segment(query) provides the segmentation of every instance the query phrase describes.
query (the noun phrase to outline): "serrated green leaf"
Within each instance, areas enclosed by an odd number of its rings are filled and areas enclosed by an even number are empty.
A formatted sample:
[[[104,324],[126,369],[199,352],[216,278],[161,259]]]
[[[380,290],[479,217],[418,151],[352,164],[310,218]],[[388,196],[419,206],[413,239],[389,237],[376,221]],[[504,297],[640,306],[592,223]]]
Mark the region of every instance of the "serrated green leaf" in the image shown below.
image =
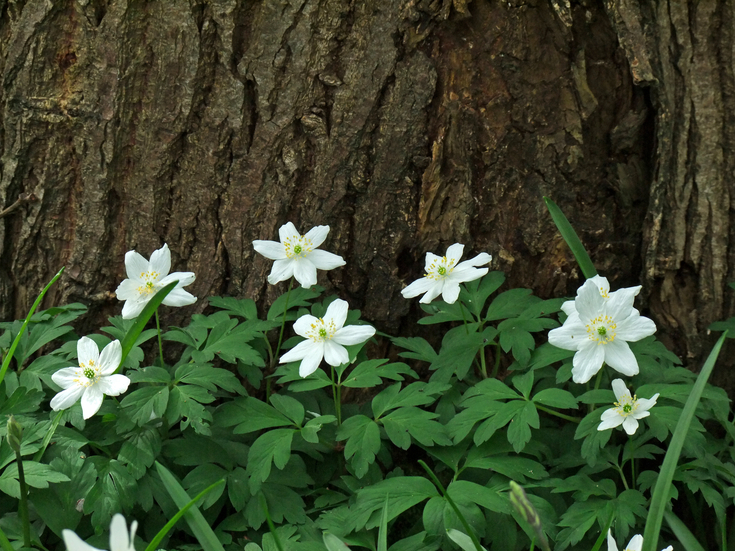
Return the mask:
[[[352,370],[342,383],[342,386],[354,388],[370,388],[382,384],[384,378],[396,381],[404,381],[403,375],[411,375],[414,379],[419,377],[409,366],[402,362],[390,363],[386,364],[387,359],[376,359],[361,362]]]
[[[251,493],[255,494],[260,488],[261,483],[266,481],[271,471],[271,465],[275,464],[278,469],[284,469],[291,455],[291,445],[295,429],[274,429],[263,434],[253,443],[248,454],[248,462],[247,471],[251,478],[250,483]]]
[[[447,446],[452,444],[444,426],[433,419],[438,418],[438,414],[425,411],[415,407],[402,407],[381,418],[382,423],[388,436],[395,445],[405,450],[410,447],[412,437],[424,446],[432,446],[436,444]]]
[[[212,415],[205,408],[202,404],[214,401],[214,398],[203,388],[192,385],[177,385],[170,390],[168,406],[166,412],[166,417],[170,425],[181,420],[181,426],[182,430],[191,425],[197,433],[204,434],[210,434],[209,425],[212,420]]]
[[[513,400],[499,406],[497,412],[478,427],[474,436],[475,445],[479,445],[492,437],[495,431],[503,427],[523,411],[529,402],[522,400]],[[519,442],[525,434],[516,432],[512,437]],[[508,436],[510,442],[510,433]]]
[[[414,476],[402,476],[387,479],[358,490],[356,503],[353,507],[348,524],[354,530],[371,529],[379,526],[382,515],[382,510],[385,505],[386,495],[388,499],[388,522],[403,512],[424,500],[438,495],[435,486],[426,478]]]
[[[244,397],[225,403],[216,410],[217,425],[224,427],[236,426],[232,431],[236,434],[246,434],[268,428],[288,426],[293,423],[290,419],[268,404],[252,397]]]
[[[49,483],[68,482],[70,479],[66,475],[55,470],[50,465],[39,463],[34,461],[24,460],[23,462],[25,481],[28,486],[35,488],[49,488]],[[18,480],[18,466],[16,461],[7,467],[0,476],[0,490],[16,499],[20,499],[20,486]]]
[[[488,321],[517,317],[527,308],[536,302],[542,301],[537,297],[533,296],[531,289],[516,288],[499,294],[491,303],[485,315],[485,320]]]
[[[153,418],[159,418],[163,416],[168,405],[169,393],[168,386],[149,386],[140,388],[126,395],[123,399],[120,404],[130,418],[134,422],[139,426],[145,425]]]
[[[273,394],[270,398],[271,403],[277,410],[288,418],[296,425],[301,426],[305,415],[305,410],[302,404],[293,398],[291,397],[279,394]]]
[[[438,357],[438,355],[430,344],[425,339],[418,337],[409,337],[411,338],[398,337],[391,340],[395,345],[400,347],[409,351],[410,352],[399,352],[399,356],[404,358],[415,359],[429,363],[433,363]]]
[[[479,280],[479,286],[477,281],[466,283],[465,288],[460,296],[461,300],[466,298],[465,302],[472,313],[479,318],[484,307],[488,297],[498,289],[505,282],[505,273],[498,271],[494,271],[488,273]]]
[[[287,304],[289,311],[302,307],[308,307],[311,301],[319,296],[324,290],[321,286],[315,285],[308,289],[301,287],[292,288],[288,294],[282,295],[275,300],[269,309],[267,315],[267,319],[280,322]],[[295,319],[295,313],[290,313],[287,319]]]
[[[372,420],[362,415],[356,415],[345,420],[338,430],[336,437],[337,441],[346,440],[344,453],[346,458],[350,463],[357,477],[362,478],[367,472],[369,465],[373,463],[380,448],[380,431],[378,425]]]
[[[565,390],[557,388],[547,388],[537,393],[533,396],[532,401],[540,404],[561,409],[577,409],[578,407],[577,399],[569,392]]]
[[[137,479],[141,478],[145,472],[147,468],[151,467],[161,450],[161,439],[157,431],[149,428],[143,428],[127,437],[123,443],[117,458],[123,463],[127,465],[131,473]]]
[[[245,394],[246,392],[233,373],[225,369],[215,368],[208,364],[204,365],[199,365],[190,363],[182,365],[176,370],[175,375],[178,382],[200,386],[211,392],[215,392],[218,387],[228,392],[235,392],[239,394]]]
[[[376,420],[387,411],[400,407],[428,405],[436,401],[438,396],[449,389],[451,385],[433,382],[426,383],[420,382],[410,384],[401,390],[401,383],[397,383],[388,387],[374,398],[371,405]]]

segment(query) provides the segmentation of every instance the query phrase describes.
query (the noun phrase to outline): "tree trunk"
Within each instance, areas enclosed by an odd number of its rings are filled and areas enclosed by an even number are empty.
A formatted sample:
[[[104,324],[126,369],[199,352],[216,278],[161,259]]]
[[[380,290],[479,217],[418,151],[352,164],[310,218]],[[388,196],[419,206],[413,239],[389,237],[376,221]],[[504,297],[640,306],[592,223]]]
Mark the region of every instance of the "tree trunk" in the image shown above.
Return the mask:
[[[556,199],[582,237],[600,272],[619,286],[642,282],[655,320],[683,354],[702,355],[701,333],[710,322],[733,312],[732,296],[724,292],[735,258],[726,248],[733,230],[728,176],[732,175],[733,108],[732,6],[705,0],[690,8],[663,0],[593,2],[498,0],[149,0],[0,0],[0,205],[21,204],[0,223],[0,306],[3,319],[23,316],[41,286],[64,264],[68,271],[49,297],[50,302],[81,301],[91,306],[90,327],[121,310],[113,292],[124,275],[123,253],[133,248],[147,256],[166,241],[173,251],[173,269],[195,271],[198,279],[189,289],[201,299],[216,294],[272,299],[265,277],[272,263],[254,253],[253,239],[276,239],[278,226],[291,219],[302,232],[319,223],[333,228],[324,247],[345,257],[347,266],[320,276],[320,283],[338,293],[384,331],[395,332],[413,305],[399,294],[405,284],[422,275],[424,251],[442,252],[453,242],[465,242],[467,254],[486,251],[494,255],[492,267],[507,272],[511,286],[527,286],[546,297],[574,294],[581,276],[542,204],[544,194]],[[166,313],[175,324],[207,305],[200,299],[196,306]]]

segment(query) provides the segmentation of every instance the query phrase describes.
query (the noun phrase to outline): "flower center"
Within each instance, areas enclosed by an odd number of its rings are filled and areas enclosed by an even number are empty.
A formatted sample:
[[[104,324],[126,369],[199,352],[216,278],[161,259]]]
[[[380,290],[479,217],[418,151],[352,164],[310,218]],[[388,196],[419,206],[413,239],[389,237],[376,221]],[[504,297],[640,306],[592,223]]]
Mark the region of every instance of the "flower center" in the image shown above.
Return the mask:
[[[86,364],[82,361],[79,365],[81,372],[75,380],[74,382],[84,387],[90,387],[96,383],[100,375],[99,369],[95,364],[95,360],[91,359]]]
[[[89,368],[85,368],[83,371],[84,375],[89,379],[94,379],[95,377],[95,373],[93,369]]]
[[[637,396],[631,396],[623,396],[620,401],[615,403],[615,408],[617,413],[622,417],[626,417],[633,414],[637,410],[638,406]]]
[[[607,344],[615,340],[617,326],[614,320],[609,316],[605,315],[601,315],[589,321],[586,327],[589,339],[595,341],[599,345]]]
[[[156,283],[159,278],[161,274],[158,272],[150,270],[152,271],[141,272],[140,279],[143,284],[137,287],[137,292],[141,295],[150,295],[156,293]]]
[[[307,331],[306,336],[316,342],[325,342],[332,339],[337,330],[337,328],[332,320],[325,321],[324,319],[318,317],[317,321],[312,324],[310,330]]]
[[[446,256],[433,261],[429,266],[425,275],[428,278],[434,280],[438,280],[446,278],[453,271],[456,261],[449,259]]]
[[[299,235],[298,237],[292,238],[290,237],[285,239],[283,243],[287,258],[301,257],[305,257],[311,253],[314,247],[311,241],[304,236]]]

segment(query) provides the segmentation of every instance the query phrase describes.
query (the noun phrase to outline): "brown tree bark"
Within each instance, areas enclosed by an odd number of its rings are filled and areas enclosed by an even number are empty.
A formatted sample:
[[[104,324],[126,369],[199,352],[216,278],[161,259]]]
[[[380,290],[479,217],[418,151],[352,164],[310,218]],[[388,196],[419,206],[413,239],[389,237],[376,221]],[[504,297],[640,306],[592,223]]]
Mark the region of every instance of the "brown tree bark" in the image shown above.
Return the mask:
[[[655,320],[682,354],[702,354],[701,334],[709,323],[733,312],[732,295],[725,291],[735,260],[727,248],[733,232],[731,198],[733,124],[732,7],[727,3],[704,0],[694,6],[662,0],[581,1],[557,0],[58,0],[0,0],[0,204],[7,208],[25,197],[20,206],[0,219],[0,312],[5,319],[22,316],[43,284],[64,264],[68,270],[48,300],[87,302],[93,324],[120,310],[113,292],[124,274],[123,253],[132,248],[147,256],[166,241],[173,251],[174,269],[197,272],[191,291],[202,299],[215,293],[260,298],[272,296],[265,279],[271,263],[253,253],[252,239],[276,239],[278,227],[290,219],[303,231],[319,223],[332,227],[326,248],[345,257],[347,266],[320,277],[320,282],[350,301],[381,329],[395,332],[413,304],[401,298],[400,288],[421,275],[425,250],[441,253],[454,241],[494,255],[493,268],[505,270],[512,285],[530,286],[543,297],[574,294],[581,275],[544,209],[542,196],[549,195],[568,213],[600,271],[618,286],[642,282]],[[201,299],[195,307],[166,313],[173,324],[206,305]]]

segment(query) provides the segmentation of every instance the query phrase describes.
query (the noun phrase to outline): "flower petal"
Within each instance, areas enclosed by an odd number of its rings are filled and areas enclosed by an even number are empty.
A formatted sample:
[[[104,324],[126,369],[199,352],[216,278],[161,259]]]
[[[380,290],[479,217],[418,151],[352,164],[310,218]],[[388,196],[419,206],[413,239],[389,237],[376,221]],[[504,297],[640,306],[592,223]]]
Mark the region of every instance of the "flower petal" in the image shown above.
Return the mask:
[[[315,265],[306,257],[295,257],[293,260],[293,270],[295,279],[300,283],[303,288],[307,289],[316,284],[317,282],[317,271]]]
[[[292,222],[288,222],[279,228],[279,238],[281,243],[285,243],[289,239],[293,241],[300,238],[301,236]]]
[[[575,305],[577,311],[581,320],[591,320],[600,315],[604,304],[604,300],[599,291],[595,282],[591,280],[587,280],[578,290]]]
[[[460,288],[459,283],[454,282],[446,280],[444,283],[442,290],[442,299],[448,304],[452,304],[456,301],[458,297],[460,292]]]
[[[157,287],[162,287],[174,281],[179,281],[175,288],[178,289],[187,286],[195,281],[196,277],[194,272],[175,272],[170,274],[163,278],[157,283]]]
[[[138,281],[133,279],[126,279],[121,282],[116,290],[116,295],[119,300],[133,300],[139,297],[140,293],[138,291],[138,287],[142,284]]]
[[[618,551],[618,549],[615,541],[613,537],[610,529],[609,528],[607,539],[608,551]]]
[[[610,367],[623,374],[629,376],[638,375],[639,369],[635,356],[628,345],[624,340],[615,338],[615,340],[599,347],[604,350],[604,360]]]
[[[612,388],[616,397],[616,399],[619,403],[625,397],[632,398],[631,394],[623,380],[618,378],[612,381]]]
[[[630,541],[625,551],[641,551],[643,543],[643,536],[639,534],[634,536]]]
[[[422,303],[427,304],[434,300],[438,296],[442,293],[444,285],[444,281],[438,281],[430,288],[429,288],[419,302]]]
[[[638,409],[636,413],[643,411],[648,411],[656,404],[657,398],[661,395],[657,392],[654,396],[649,399],[642,398],[637,400],[638,404]]]
[[[110,396],[118,396],[126,391],[130,383],[130,379],[124,375],[118,374],[114,374],[100,378],[96,384],[99,390],[104,394]]]
[[[63,368],[53,373],[52,378],[53,382],[62,388],[68,388],[73,385],[77,385],[77,381],[81,375],[82,377],[81,370],[77,367],[66,367],[68,368]]]
[[[577,350],[587,342],[589,341],[586,329],[579,319],[576,311],[570,315],[562,326],[551,330],[548,334],[548,342],[557,347],[568,350]]]
[[[632,415],[627,415],[624,419],[622,424],[623,428],[628,435],[633,435],[636,431],[639,425],[638,420]]]
[[[149,262],[141,255],[133,250],[127,252],[125,256],[125,262],[126,272],[129,279],[140,280],[143,274],[149,270]]]
[[[442,258],[428,251],[425,258],[425,267],[424,272],[429,273],[432,265],[442,260]]]
[[[98,365],[103,376],[112,375],[119,366],[122,360],[122,352],[120,340],[114,340],[107,345],[101,352]]]
[[[654,334],[656,330],[656,325],[652,320],[646,317],[640,316],[637,310],[633,309],[632,313],[626,318],[617,322],[617,331],[616,336],[619,338],[629,342],[636,342],[646,337]]]
[[[124,516],[118,513],[112,519],[110,526],[110,547],[111,551],[130,551],[133,547],[133,542],[135,531],[137,527],[137,522],[133,521],[131,524],[131,533],[129,534]]]
[[[349,356],[347,351],[344,347],[332,340],[324,342],[324,359],[330,366],[338,366],[344,363],[349,363]]]
[[[314,249],[318,248],[325,240],[331,228],[327,225],[323,225],[321,226],[317,226],[313,228],[306,233],[304,237],[311,242]]]
[[[302,359],[299,369],[299,375],[302,377],[307,377],[317,370],[323,358],[323,354],[324,350],[323,343],[318,343],[318,346],[314,346],[314,353],[307,356]]]
[[[455,266],[459,261],[463,254],[464,245],[459,243],[455,243],[447,248],[446,255],[445,255],[448,261],[450,266]]]
[[[598,431],[607,430],[618,426],[623,423],[623,417],[617,413],[617,411],[613,408],[607,410],[602,414],[601,419],[602,422],[598,425]]]
[[[456,267],[446,278],[447,282],[451,281],[457,283],[473,281],[482,277],[489,271],[488,268],[478,268],[468,267],[462,268]]]
[[[164,277],[169,274],[171,266],[171,254],[167,244],[164,244],[162,248],[156,250],[151,254],[150,261],[150,266],[151,270],[156,272],[159,274],[159,278]]]
[[[609,299],[606,303],[606,313],[615,320],[621,320],[627,318],[633,309],[633,305],[635,297],[641,291],[641,286],[619,289],[609,295]]]
[[[100,409],[103,399],[103,392],[99,389],[97,384],[91,386],[86,387],[81,397],[81,403],[84,419],[88,419],[94,415]]]
[[[341,299],[337,299],[330,303],[323,318],[326,325],[330,325],[330,322],[333,323],[338,332],[343,327],[346,320],[349,306],[347,302]]]
[[[271,285],[291,278],[294,274],[294,266],[296,262],[296,259],[285,259],[275,260],[270,274],[268,277],[268,281]]]
[[[561,310],[566,313],[569,317],[572,313],[576,313],[575,301],[573,300],[569,300],[564,302],[561,306]]]
[[[610,286],[608,280],[602,276],[596,275],[589,279],[593,281],[599,290],[601,295],[605,296],[605,295],[609,294]]]
[[[76,385],[71,386],[65,390],[56,394],[52,399],[50,403],[51,408],[55,411],[63,410],[69,408],[77,402],[84,391],[84,387],[74,384]]]
[[[65,528],[62,532],[62,536],[66,547],[68,551],[104,551],[90,545],[85,542],[73,531]]]
[[[279,242],[264,240],[254,240],[252,243],[255,250],[257,252],[268,259],[275,260],[283,259],[287,258],[284,245]]]
[[[373,336],[376,331],[374,327],[367,325],[350,325],[339,330],[335,333],[332,340],[341,345],[354,345],[364,342]]]
[[[574,356],[572,373],[574,382],[580,384],[586,383],[601,369],[604,358],[603,346],[599,346],[591,343],[580,348]]]
[[[142,311],[147,303],[149,302],[151,295],[140,298],[136,300],[127,300],[123,306],[122,313],[122,319],[131,319],[137,317]]]
[[[307,314],[299,318],[294,322],[293,327],[294,331],[299,335],[303,337],[307,337],[308,331],[319,321],[316,317]]]
[[[405,288],[401,290],[401,294],[402,294],[404,298],[412,298],[426,292],[433,287],[436,283],[435,281],[426,277],[423,277],[413,282]]]
[[[90,360],[97,364],[99,359],[99,349],[96,343],[91,339],[85,336],[85,337],[80,338],[77,344],[77,357],[80,364],[88,364]]]
[[[471,267],[482,266],[491,262],[492,258],[490,254],[483,252],[470,259],[469,259],[458,264],[455,268],[455,270],[465,269]]]
[[[197,297],[182,289],[175,288],[166,296],[162,302],[165,305],[175,307],[180,307],[196,303]]]
[[[287,352],[282,355],[278,363],[285,363],[302,360],[304,358],[310,355],[322,356],[323,352],[321,352],[322,345],[311,340],[308,339],[299,343]]]
[[[312,262],[318,270],[330,270],[339,267],[344,266],[346,263],[341,256],[322,250],[313,250],[308,256],[308,260]]]

